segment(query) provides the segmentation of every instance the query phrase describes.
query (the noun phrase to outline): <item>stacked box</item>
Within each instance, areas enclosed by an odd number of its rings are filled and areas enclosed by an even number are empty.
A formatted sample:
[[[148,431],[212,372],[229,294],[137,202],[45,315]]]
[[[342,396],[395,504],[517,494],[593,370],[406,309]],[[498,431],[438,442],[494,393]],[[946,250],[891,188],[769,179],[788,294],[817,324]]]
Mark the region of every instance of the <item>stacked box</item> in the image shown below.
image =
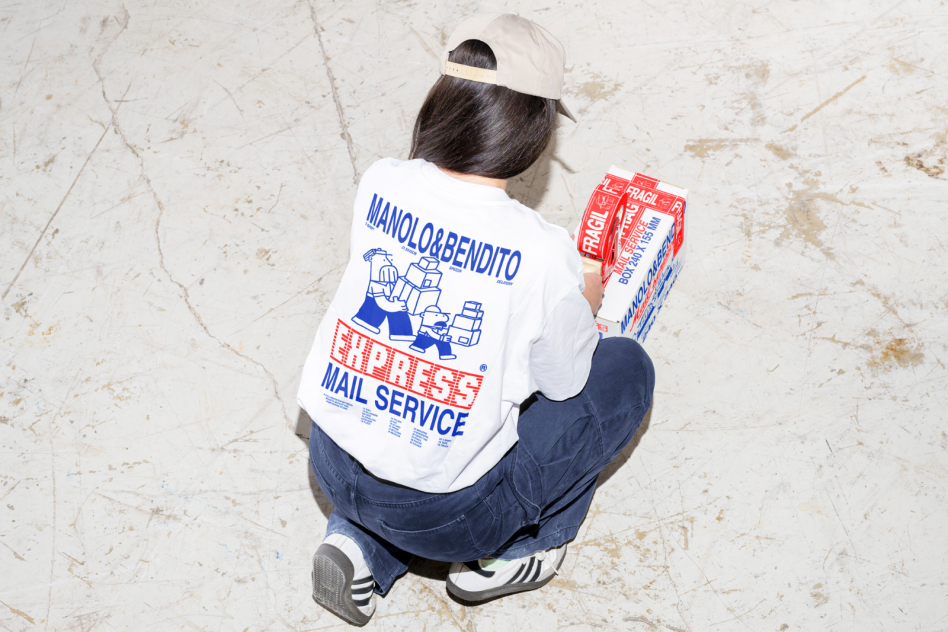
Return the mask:
[[[429,306],[437,306],[441,291],[439,288],[419,288],[412,286],[406,285],[400,297],[406,304],[408,312],[413,315],[421,315]]]
[[[401,300],[405,301],[409,314],[418,315],[425,311],[429,306],[437,306],[441,291],[439,287],[442,274],[438,269],[438,259],[430,257],[423,257],[420,261],[411,264],[405,274],[396,281],[393,292]]]
[[[481,325],[484,313],[481,309],[481,303],[474,301],[465,302],[461,313],[455,315],[449,331],[451,337],[451,341],[463,346],[475,346],[479,341],[481,333]]]
[[[451,337],[451,342],[463,346],[468,347],[476,345],[479,341],[481,333],[481,330],[471,331],[465,330],[459,327],[453,325],[449,328],[448,332]]]
[[[601,336],[627,335],[641,342],[645,339],[683,264],[686,233],[686,208],[687,190],[640,174],[630,172],[613,166],[609,170],[604,182],[626,181],[622,199],[625,204],[620,241],[621,249],[610,276],[604,278],[605,295],[596,320]],[[578,243],[577,248],[582,254],[582,249]]]
[[[476,318],[483,318],[483,311],[481,311],[482,303],[474,301],[466,301],[463,306],[462,313],[465,316]]]
[[[481,321],[483,319],[469,317],[462,314],[457,314],[454,318],[452,326],[458,327],[466,331],[474,331],[480,329]]]
[[[439,286],[442,275],[438,268],[438,260],[430,257],[424,257],[418,262],[410,265],[405,275],[406,280],[416,287],[420,288],[435,287]]]
[[[623,267],[617,265],[609,284],[597,321],[619,324],[619,335],[630,335],[641,342],[647,332],[639,326],[645,315],[656,313],[659,306],[651,299],[665,299],[656,294],[656,289],[664,290],[667,274],[672,270],[674,231],[674,219],[648,208],[635,223],[629,239],[624,245],[619,260]]]

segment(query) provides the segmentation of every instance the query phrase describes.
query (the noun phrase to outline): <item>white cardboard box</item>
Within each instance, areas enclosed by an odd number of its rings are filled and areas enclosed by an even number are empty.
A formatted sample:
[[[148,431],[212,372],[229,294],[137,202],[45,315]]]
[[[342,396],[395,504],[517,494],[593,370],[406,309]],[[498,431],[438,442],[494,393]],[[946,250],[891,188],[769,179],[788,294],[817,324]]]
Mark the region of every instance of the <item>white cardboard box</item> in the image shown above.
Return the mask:
[[[623,195],[618,203],[624,207],[621,233],[622,249],[611,274],[604,282],[605,294],[596,322],[602,338],[620,335],[630,336],[640,342],[644,341],[683,264],[687,233],[686,208],[688,190],[613,166],[609,170],[604,181],[620,178],[628,182]]]

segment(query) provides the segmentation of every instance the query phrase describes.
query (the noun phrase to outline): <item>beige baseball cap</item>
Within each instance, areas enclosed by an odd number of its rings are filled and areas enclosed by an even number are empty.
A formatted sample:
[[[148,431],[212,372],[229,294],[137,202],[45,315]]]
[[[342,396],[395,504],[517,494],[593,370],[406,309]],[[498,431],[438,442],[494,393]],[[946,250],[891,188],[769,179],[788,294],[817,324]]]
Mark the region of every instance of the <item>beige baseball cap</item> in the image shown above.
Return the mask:
[[[514,13],[494,13],[474,17],[460,24],[450,36],[441,58],[440,70],[441,74],[478,82],[501,85],[517,92],[556,100],[558,112],[576,122],[576,118],[562,102],[561,97],[564,80],[565,52],[560,42],[541,26]],[[497,61],[497,70],[489,70],[458,64],[448,61],[449,54],[463,42],[468,40],[480,40],[489,46]]]

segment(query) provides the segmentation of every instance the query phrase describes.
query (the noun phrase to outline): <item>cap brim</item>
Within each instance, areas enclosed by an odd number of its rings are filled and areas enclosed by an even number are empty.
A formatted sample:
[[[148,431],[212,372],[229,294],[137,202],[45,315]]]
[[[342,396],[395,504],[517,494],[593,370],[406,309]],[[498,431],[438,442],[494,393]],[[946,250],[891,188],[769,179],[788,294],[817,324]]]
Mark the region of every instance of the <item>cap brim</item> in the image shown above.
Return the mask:
[[[570,119],[575,123],[579,122],[578,121],[566,106],[563,102],[561,98],[556,101],[556,109],[558,113],[563,115]]]

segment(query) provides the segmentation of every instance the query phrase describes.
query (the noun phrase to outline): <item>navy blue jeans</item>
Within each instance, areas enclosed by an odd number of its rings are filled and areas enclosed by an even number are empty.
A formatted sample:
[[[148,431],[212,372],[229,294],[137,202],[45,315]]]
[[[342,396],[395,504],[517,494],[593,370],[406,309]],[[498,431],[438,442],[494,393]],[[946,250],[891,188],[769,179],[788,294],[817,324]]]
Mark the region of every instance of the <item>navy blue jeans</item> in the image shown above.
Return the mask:
[[[412,555],[445,562],[468,561],[486,557],[514,559],[561,545],[574,538],[591,502],[598,475],[633,437],[651,403],[654,386],[654,370],[651,360],[639,344],[625,337],[601,340],[593,358],[589,379],[581,394],[563,402],[550,401],[538,393],[522,405],[517,429],[519,440],[495,466],[470,487],[447,494],[426,493],[376,479],[314,424],[310,436],[310,460],[319,485],[334,507],[327,526],[327,534],[342,533],[357,542],[383,595],[407,568]]]

